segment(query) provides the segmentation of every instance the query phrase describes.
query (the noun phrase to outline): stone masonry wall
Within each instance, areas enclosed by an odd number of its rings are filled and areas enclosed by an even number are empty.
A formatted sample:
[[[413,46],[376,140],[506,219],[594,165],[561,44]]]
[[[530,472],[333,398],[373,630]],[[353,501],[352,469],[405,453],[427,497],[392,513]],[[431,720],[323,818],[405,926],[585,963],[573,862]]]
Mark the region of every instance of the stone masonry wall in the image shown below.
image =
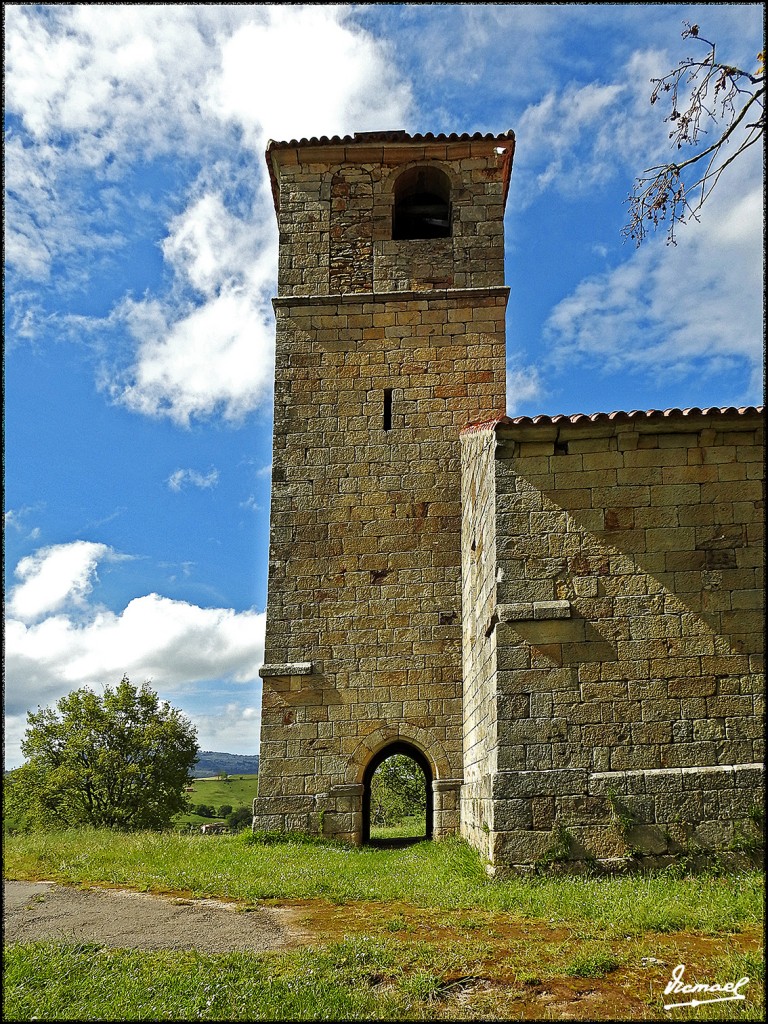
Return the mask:
[[[763,423],[759,413],[735,411],[628,417],[497,426],[495,467],[498,583],[496,593],[496,704],[498,745],[489,840],[491,861],[497,865],[528,864],[547,858],[618,860],[646,856],[660,861],[683,852],[744,849],[755,843],[762,796],[763,724]]]
[[[300,296],[504,286],[503,216],[505,199],[504,154],[487,141],[466,141],[399,145],[369,144],[281,147],[272,154],[279,183],[279,223],[278,295]],[[392,227],[395,181],[405,169],[435,164],[452,180],[450,238],[392,241]],[[483,411],[487,415],[497,410],[490,406]]]
[[[281,797],[272,810],[295,827],[314,827],[317,819],[305,817],[325,808],[324,829],[354,838],[360,822],[334,805],[332,787],[359,783],[369,751],[363,743],[372,734],[414,741],[437,763],[447,762],[437,779],[462,779],[462,750],[459,429],[492,402],[498,407],[504,400],[504,321],[506,293],[499,289],[479,293],[381,302],[367,296],[353,302],[277,301],[278,336],[269,593],[265,663],[313,663],[311,674],[264,680],[259,798]],[[392,388],[392,428],[383,429],[384,388]],[[263,827],[286,827],[276,817]],[[452,829],[459,825],[454,805]]]
[[[495,436],[487,431],[475,432],[469,430],[462,439],[462,569],[464,717],[464,784],[461,791],[461,833],[471,844],[486,854],[488,839],[488,823],[493,820],[492,787],[497,739],[496,686],[496,633],[487,634],[496,606],[496,505],[494,463],[496,448]]]
[[[356,137],[355,142],[276,144],[267,151],[276,191],[280,244],[276,337],[275,408],[270,551],[259,789],[254,808],[254,828],[315,830],[360,842],[365,770],[372,757],[394,742],[408,742],[428,759],[433,778],[435,836],[458,831],[462,752],[460,429],[469,422],[505,408],[505,308],[502,219],[512,143],[495,140],[371,142]],[[451,182],[452,225],[450,238],[392,241],[394,185],[401,171],[436,163]]]

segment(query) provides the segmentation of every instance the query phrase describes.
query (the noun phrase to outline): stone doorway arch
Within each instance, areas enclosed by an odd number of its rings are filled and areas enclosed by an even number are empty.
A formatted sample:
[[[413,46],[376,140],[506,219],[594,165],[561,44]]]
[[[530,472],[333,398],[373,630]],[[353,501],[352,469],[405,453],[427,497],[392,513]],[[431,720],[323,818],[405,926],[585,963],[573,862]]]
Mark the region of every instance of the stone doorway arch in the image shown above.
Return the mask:
[[[426,839],[432,839],[434,830],[434,800],[433,789],[434,775],[429,760],[419,748],[406,740],[396,740],[384,746],[369,761],[363,774],[362,815],[362,827],[361,840],[363,844],[371,844],[371,786],[375,770],[393,754],[402,754],[410,758],[419,766],[424,776],[426,804]]]

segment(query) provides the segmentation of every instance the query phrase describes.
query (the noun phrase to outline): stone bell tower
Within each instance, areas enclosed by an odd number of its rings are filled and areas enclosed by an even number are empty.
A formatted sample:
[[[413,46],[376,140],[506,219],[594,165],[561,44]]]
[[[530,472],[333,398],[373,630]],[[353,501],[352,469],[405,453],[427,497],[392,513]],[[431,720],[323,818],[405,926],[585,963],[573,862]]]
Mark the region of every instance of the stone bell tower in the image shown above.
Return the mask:
[[[503,218],[514,149],[514,135],[412,135],[395,130],[270,144],[267,153],[280,239],[276,332],[275,404],[270,549],[259,790],[254,806],[254,828],[322,832],[359,843],[369,838],[369,784],[375,767],[392,752],[408,753],[422,766],[427,784],[428,836],[458,832],[463,763],[460,450],[459,433],[468,423],[505,413],[505,308]]]

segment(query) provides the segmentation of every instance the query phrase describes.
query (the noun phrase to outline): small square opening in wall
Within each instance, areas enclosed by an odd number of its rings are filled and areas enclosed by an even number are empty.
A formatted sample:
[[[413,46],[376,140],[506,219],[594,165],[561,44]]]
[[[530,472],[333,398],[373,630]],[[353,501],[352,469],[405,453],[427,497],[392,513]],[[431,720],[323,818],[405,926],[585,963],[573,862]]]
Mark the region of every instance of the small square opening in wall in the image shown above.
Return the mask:
[[[384,388],[383,415],[383,429],[388,432],[392,427],[392,406],[393,388]]]

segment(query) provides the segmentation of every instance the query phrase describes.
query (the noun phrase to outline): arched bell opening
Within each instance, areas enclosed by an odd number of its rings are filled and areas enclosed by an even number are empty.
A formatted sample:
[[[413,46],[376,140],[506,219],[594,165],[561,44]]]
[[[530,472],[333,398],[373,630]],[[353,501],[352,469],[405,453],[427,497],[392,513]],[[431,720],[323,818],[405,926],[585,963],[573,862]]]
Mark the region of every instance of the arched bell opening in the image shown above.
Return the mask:
[[[447,175],[437,167],[416,166],[404,171],[395,182],[392,233],[393,240],[442,238],[451,236],[451,182]]]
[[[363,778],[362,843],[374,845],[406,845],[432,838],[434,811],[433,788],[433,773],[429,760],[418,748],[405,741],[396,741],[386,746],[372,757],[365,770]],[[385,763],[396,757],[409,759],[413,766],[412,777],[408,776],[408,766],[403,762],[391,762],[391,766],[403,767],[402,778],[405,784],[404,788],[409,797],[418,792],[423,810],[423,827],[418,834],[412,834],[415,830],[407,826],[399,830],[396,825],[392,828],[381,824],[381,812],[376,776],[378,769],[387,767]],[[390,781],[388,788],[397,791],[398,786]],[[396,783],[398,772],[394,772],[393,776]]]

